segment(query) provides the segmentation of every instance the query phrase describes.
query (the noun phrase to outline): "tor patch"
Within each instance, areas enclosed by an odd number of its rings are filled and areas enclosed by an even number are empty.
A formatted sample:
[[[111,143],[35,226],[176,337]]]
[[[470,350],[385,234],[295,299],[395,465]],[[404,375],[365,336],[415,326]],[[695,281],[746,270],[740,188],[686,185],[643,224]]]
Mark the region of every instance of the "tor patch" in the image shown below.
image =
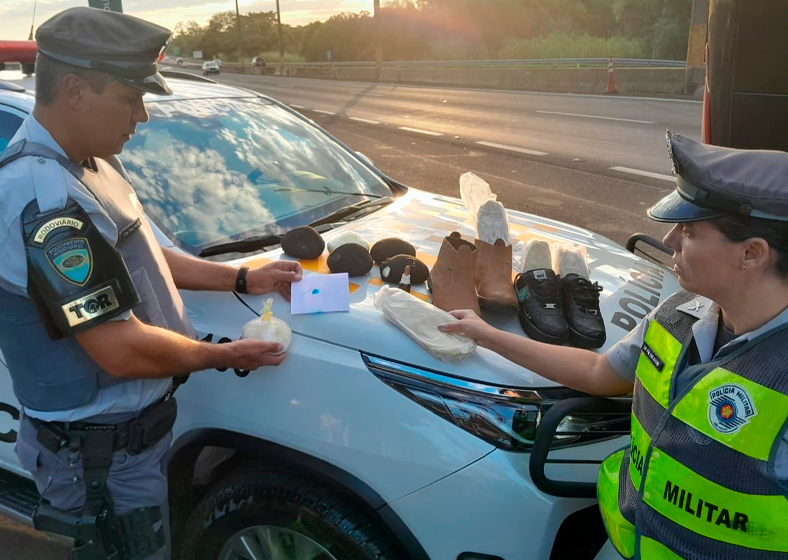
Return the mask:
[[[88,240],[84,238],[71,238],[56,244],[46,251],[47,259],[60,276],[71,283],[80,286],[84,286],[90,278],[92,267],[92,256]]]
[[[736,384],[727,383],[709,391],[708,410],[708,418],[711,426],[717,431],[724,434],[733,434],[749,423],[749,419],[757,414],[752,399],[744,388]]]

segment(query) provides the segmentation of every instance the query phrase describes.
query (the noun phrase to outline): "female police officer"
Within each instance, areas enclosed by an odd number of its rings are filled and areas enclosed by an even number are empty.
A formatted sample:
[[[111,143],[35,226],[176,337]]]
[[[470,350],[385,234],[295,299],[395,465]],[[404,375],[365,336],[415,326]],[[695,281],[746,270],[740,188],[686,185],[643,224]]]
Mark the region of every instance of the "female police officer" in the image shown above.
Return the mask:
[[[546,345],[494,329],[467,310],[453,313],[461,321],[441,326],[443,331],[463,333],[511,360],[564,385],[596,395],[615,395],[634,391],[631,446],[608,457],[600,470],[598,492],[603,518],[612,544],[624,558],[707,560],[715,559],[760,560],[788,557],[788,445],[786,439],[788,412],[788,153],[744,151],[702,145],[679,135],[667,136],[678,188],[648,211],[652,219],[676,224],[664,239],[673,252],[674,269],[683,290],[667,299],[625,338],[603,355],[584,350]]]

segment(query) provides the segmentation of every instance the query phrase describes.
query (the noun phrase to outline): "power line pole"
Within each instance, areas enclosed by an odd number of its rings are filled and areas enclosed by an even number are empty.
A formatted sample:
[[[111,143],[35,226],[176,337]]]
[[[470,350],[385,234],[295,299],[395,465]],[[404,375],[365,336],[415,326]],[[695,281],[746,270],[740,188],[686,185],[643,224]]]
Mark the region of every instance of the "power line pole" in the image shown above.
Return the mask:
[[[382,32],[380,20],[380,0],[374,0],[374,7],[373,18],[375,33],[375,57],[376,63],[375,80],[379,81],[382,68],[382,53],[381,38]]]
[[[279,69],[278,73],[280,76],[283,75],[284,58],[284,48],[282,34],[281,16],[280,5],[280,1],[276,0],[277,18],[278,39],[279,49]]]
[[[235,0],[236,15],[237,21],[238,39],[239,43],[238,48],[241,61],[241,71],[243,74],[244,64],[243,41],[242,28],[240,18],[239,8],[238,4],[238,0]]]

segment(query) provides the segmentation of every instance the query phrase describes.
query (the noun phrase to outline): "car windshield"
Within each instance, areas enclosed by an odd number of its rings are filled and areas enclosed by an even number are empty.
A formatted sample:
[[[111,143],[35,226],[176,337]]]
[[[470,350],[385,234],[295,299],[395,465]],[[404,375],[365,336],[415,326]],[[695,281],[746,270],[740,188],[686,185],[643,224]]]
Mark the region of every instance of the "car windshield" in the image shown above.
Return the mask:
[[[385,182],[347,150],[319,129],[274,103],[261,98],[163,101],[147,104],[151,122],[141,126],[125,147],[122,158],[137,193],[151,219],[177,244],[190,253],[199,254],[201,248],[257,235],[280,234],[296,226],[311,223],[349,204],[390,195],[391,191]]]

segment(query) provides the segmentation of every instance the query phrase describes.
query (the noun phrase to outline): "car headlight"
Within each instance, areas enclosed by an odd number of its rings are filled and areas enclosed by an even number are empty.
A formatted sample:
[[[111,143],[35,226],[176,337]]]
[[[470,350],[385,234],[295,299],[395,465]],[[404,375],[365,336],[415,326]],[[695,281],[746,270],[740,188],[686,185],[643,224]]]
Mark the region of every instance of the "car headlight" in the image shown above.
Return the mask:
[[[533,447],[536,431],[544,414],[558,400],[584,395],[565,387],[530,390],[485,384],[407,365],[387,359],[361,354],[368,369],[386,384],[437,415],[498,448],[516,452],[528,452]],[[563,418],[553,439],[553,448],[581,444],[617,437],[629,427],[629,414],[581,413]]]

